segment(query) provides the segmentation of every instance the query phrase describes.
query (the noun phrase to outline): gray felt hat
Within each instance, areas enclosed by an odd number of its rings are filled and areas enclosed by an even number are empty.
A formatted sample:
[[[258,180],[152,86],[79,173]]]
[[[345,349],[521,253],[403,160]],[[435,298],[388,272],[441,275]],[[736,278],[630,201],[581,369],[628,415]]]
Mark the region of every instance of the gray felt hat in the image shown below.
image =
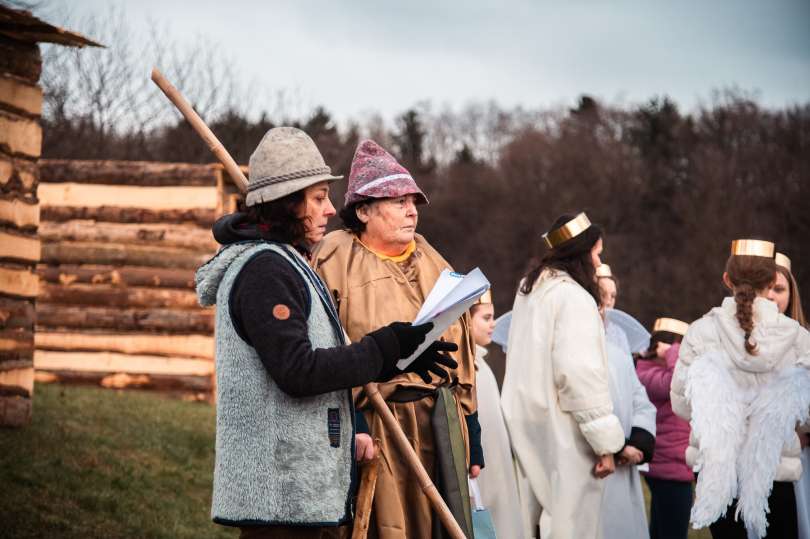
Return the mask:
[[[312,139],[302,130],[291,127],[279,127],[268,130],[251,156],[249,162],[249,179],[245,205],[250,206],[279,199],[287,195],[323,181],[335,181],[343,176],[333,176]]]

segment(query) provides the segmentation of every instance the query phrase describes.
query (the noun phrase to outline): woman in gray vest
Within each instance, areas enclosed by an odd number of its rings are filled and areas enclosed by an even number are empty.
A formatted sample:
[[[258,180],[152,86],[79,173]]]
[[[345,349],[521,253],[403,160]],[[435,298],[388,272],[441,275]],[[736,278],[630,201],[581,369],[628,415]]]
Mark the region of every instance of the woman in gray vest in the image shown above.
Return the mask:
[[[201,305],[216,305],[217,428],[212,516],[215,523],[241,528],[241,538],[348,538],[357,481],[356,460],[373,457],[373,445],[366,426],[356,419],[351,388],[373,381],[385,381],[400,373],[395,362],[411,355],[424,340],[431,324],[418,326],[397,322],[374,331],[348,346],[331,298],[320,279],[307,265],[308,249],[323,237],[328,219],[336,213],[328,197],[330,182],[341,178],[332,175],[312,140],[302,131],[287,126],[269,130],[250,158],[250,179],[245,204],[248,211],[221,219],[214,227],[215,238],[223,245],[218,254],[196,272],[197,291]],[[429,381],[429,372],[447,376],[440,364],[454,369],[458,365],[443,352],[457,350],[454,343],[436,342],[407,368]]]

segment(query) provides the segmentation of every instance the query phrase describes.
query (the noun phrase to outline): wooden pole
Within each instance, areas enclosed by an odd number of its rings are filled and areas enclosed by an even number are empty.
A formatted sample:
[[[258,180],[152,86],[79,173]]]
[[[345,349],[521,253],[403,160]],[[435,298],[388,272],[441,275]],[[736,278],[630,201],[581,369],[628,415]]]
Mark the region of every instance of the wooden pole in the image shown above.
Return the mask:
[[[237,164],[229,154],[222,144],[179,91],[167,80],[157,68],[153,68],[151,78],[182,114],[192,127],[206,143],[213,154],[223,165],[241,192],[246,192],[248,183],[247,179]]]
[[[376,484],[379,472],[380,458],[378,454],[373,460],[362,465],[360,485],[358,491],[353,529],[351,539],[367,539],[374,496],[376,488]],[[379,450],[375,443],[375,452]]]
[[[430,478],[400,426],[380,394],[376,383],[372,382],[364,385],[364,390],[372,405],[381,418],[387,430],[393,437],[396,446],[404,456],[411,470],[415,475],[421,489],[438,515],[440,520],[453,539],[465,539],[465,535],[458,524]]]

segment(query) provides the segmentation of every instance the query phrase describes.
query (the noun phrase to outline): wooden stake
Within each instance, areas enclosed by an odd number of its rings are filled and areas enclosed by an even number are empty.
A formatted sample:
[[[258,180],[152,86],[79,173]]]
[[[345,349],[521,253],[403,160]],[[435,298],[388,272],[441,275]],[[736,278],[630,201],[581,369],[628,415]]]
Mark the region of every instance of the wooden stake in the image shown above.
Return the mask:
[[[364,390],[372,405],[381,418],[390,435],[392,435],[395,443],[400,452],[404,455],[408,464],[415,476],[421,489],[438,515],[440,520],[452,539],[465,539],[465,535],[458,524],[430,478],[400,426],[380,394],[376,383],[372,382],[364,385]]]
[[[379,454],[371,461],[363,464],[361,474],[360,484],[358,492],[354,523],[351,539],[366,539],[369,527],[373,500],[376,488],[376,484],[379,473],[380,458]],[[375,443],[375,452],[379,451]]]
[[[153,68],[151,78],[182,114],[192,127],[206,143],[211,151],[222,164],[240,190],[246,193],[248,183],[247,179],[239,167],[221,143],[179,91],[167,80],[157,68]]]

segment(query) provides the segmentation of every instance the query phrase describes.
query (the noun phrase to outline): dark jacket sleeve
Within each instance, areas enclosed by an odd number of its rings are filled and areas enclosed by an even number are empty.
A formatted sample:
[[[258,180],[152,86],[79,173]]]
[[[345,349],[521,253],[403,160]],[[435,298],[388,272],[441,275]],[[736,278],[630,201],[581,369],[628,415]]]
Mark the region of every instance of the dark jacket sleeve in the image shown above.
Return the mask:
[[[384,327],[364,337],[357,343],[329,348],[313,349],[309,341],[307,324],[310,304],[309,290],[300,274],[279,253],[263,252],[246,263],[233,286],[229,300],[229,310],[236,330],[242,338],[256,350],[269,375],[284,392],[295,397],[304,397],[359,386],[377,379],[381,373],[391,370],[398,359],[399,347],[395,334],[390,328]],[[313,296],[312,301],[320,301],[319,296]]]
[[[629,445],[639,450],[643,453],[644,457],[641,463],[647,463],[651,461],[653,457],[655,445],[655,437],[651,433],[644,429],[639,427],[632,427],[630,437],[626,439],[625,446]]]
[[[478,418],[478,411],[464,417],[467,425],[469,440],[470,466],[478,465],[482,468],[485,467],[484,454],[481,442],[481,427]]]

